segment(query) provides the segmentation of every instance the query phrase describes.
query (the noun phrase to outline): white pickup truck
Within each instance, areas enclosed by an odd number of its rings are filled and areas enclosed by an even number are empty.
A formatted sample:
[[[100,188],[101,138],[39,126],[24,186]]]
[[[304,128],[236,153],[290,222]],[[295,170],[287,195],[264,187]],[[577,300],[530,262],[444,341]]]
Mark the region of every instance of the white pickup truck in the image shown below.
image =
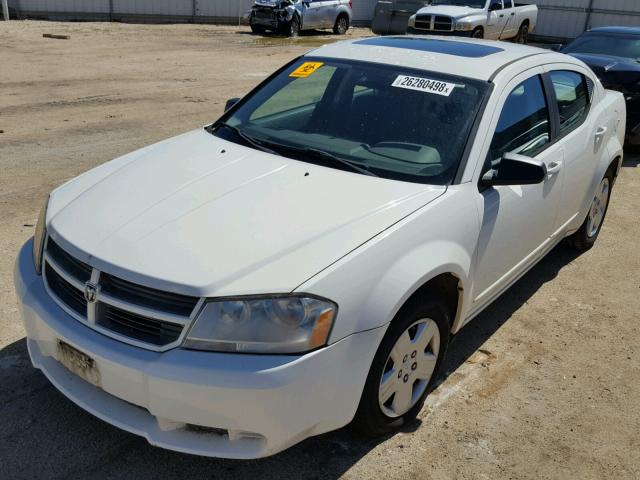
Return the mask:
[[[512,39],[520,43],[527,43],[528,36],[536,27],[538,10],[536,5],[520,4],[513,0],[434,0],[431,6],[420,9],[408,20],[408,33],[418,34],[433,33],[440,35],[451,35],[498,40]]]

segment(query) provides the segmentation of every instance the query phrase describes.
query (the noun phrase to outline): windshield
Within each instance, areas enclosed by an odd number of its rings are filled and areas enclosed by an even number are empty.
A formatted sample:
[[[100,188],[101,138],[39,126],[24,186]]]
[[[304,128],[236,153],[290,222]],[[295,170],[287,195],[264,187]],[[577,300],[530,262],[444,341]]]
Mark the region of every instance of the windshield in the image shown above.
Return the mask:
[[[476,116],[489,85],[485,82],[430,72],[362,62],[304,57],[285,68],[267,83],[240,102],[209,129],[213,134],[231,141],[277,153],[298,160],[390,178],[421,183],[442,184],[450,183],[455,174]]]
[[[479,9],[485,8],[486,0],[433,0],[432,5],[450,5],[463,6],[467,6],[475,8],[481,8]]]
[[[628,35],[615,35],[587,34],[580,37],[563,49],[563,53],[579,53],[601,55],[640,60],[640,36]]]

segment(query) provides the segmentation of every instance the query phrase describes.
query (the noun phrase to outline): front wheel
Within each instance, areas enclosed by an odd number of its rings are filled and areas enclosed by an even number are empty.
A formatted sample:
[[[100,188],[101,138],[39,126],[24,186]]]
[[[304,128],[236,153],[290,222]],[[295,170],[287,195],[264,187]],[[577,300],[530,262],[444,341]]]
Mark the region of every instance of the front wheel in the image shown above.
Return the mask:
[[[294,15],[292,19],[289,23],[285,25],[284,30],[284,32],[287,36],[292,37],[296,37],[299,35],[300,29],[300,21],[297,15]]]
[[[601,230],[608,208],[613,182],[613,175],[609,171],[600,183],[592,201],[589,212],[580,229],[566,239],[571,247],[577,250],[584,251],[588,250],[593,247]]]
[[[334,34],[344,35],[347,31],[349,27],[349,21],[347,16],[343,14],[337,17],[333,30]]]
[[[264,34],[266,30],[263,25],[257,25],[255,22],[255,18],[253,14],[250,17],[250,22],[249,20],[251,31],[255,34]]]
[[[481,39],[485,38],[484,37],[484,32],[482,28],[476,28],[472,33],[472,38]]]
[[[518,34],[516,38],[516,43],[523,44],[527,44],[528,40],[529,28],[527,24],[523,24],[520,28]]]
[[[390,432],[414,420],[424,404],[425,398],[437,376],[449,340],[449,318],[445,304],[434,298],[427,298],[409,305],[402,310],[391,324],[373,360],[353,424],[356,429],[367,436],[379,436]]]

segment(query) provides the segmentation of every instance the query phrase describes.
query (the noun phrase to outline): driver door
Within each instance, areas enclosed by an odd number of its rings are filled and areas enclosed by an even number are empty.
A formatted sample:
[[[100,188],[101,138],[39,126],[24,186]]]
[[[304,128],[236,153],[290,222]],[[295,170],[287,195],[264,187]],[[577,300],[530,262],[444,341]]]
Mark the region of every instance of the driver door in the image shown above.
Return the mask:
[[[306,30],[311,29],[320,28],[322,25],[321,11],[323,7],[323,3],[322,0],[303,0],[304,15],[303,16],[302,28]]]
[[[487,16],[488,15],[485,37],[487,39],[492,39],[496,40],[500,39],[501,34],[505,26],[507,20],[504,9],[503,0],[491,0],[489,4]]]
[[[503,92],[493,119],[494,131],[483,172],[498,165],[503,154],[510,152],[532,157],[546,164],[549,173],[541,184],[486,187],[479,184],[478,200],[481,228],[476,255],[476,268],[474,276],[473,296],[476,307],[480,308],[496,296],[545,253],[552,242],[551,236],[557,229],[559,208],[562,198],[563,172],[562,168],[564,151],[561,145],[551,143],[552,131],[550,102],[545,92],[542,77],[543,69],[539,68],[520,75],[512,80]]]

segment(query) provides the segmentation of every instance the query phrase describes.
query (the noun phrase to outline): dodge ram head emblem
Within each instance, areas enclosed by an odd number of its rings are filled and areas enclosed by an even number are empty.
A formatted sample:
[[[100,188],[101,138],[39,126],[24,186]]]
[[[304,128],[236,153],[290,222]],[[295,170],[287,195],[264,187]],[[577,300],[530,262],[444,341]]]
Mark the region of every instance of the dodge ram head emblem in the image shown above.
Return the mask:
[[[97,289],[98,289],[97,285],[94,284],[90,282],[86,282],[85,284],[84,295],[85,300],[89,303],[91,303],[95,302],[97,294]]]

